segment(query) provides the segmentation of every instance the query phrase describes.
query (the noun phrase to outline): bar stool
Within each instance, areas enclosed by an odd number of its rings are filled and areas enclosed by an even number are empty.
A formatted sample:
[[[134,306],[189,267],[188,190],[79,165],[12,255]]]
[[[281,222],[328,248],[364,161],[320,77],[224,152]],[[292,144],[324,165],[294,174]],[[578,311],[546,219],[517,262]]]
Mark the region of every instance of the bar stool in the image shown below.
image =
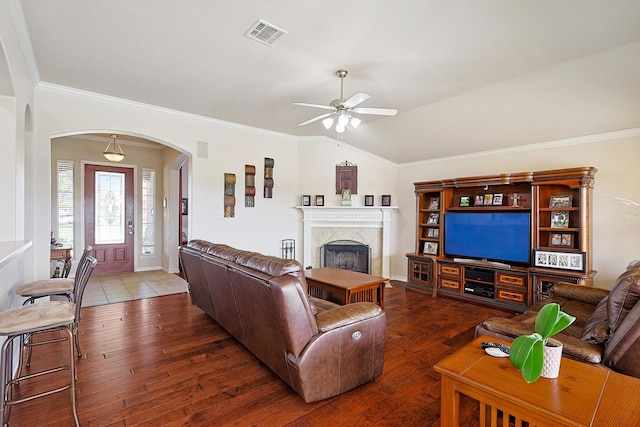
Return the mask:
[[[0,418],[3,426],[8,424],[11,406],[22,403],[51,394],[69,390],[73,417],[76,426],[80,425],[77,413],[75,383],[76,374],[74,345],[80,313],[82,296],[88,279],[97,263],[95,258],[88,256],[85,265],[76,274],[80,279],[74,293],[74,302],[60,301],[50,301],[20,306],[0,313],[0,335],[7,337],[1,348],[0,361],[0,383],[2,387],[0,394]],[[67,364],[37,372],[22,375],[23,346],[32,347],[67,340],[69,357]],[[28,396],[13,398],[14,387],[25,381],[65,370],[69,373],[68,382],[64,385],[50,389]],[[17,338],[20,344],[19,361],[16,376],[12,376],[13,368],[13,343]],[[63,332],[64,336],[35,342],[33,336],[46,332],[58,332]],[[30,336],[29,340],[25,342],[21,337]]]
[[[76,274],[75,279],[67,278],[53,278],[35,281],[18,286],[15,291],[17,295],[27,299],[23,304],[33,303],[36,299],[51,296],[65,296],[69,301],[73,301],[73,293],[76,286],[77,286],[78,274]],[[82,268],[85,263],[87,258],[92,250],[92,246],[88,246],[84,250],[78,265],[78,272]]]

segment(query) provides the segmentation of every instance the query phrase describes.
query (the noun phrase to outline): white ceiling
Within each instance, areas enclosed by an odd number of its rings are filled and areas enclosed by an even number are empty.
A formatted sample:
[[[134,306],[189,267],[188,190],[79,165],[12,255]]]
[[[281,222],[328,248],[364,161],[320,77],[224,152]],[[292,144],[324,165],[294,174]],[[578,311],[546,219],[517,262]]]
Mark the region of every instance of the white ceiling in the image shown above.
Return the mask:
[[[317,122],[301,127],[296,125],[324,111],[291,104],[295,102],[326,104],[340,95],[340,82],[334,72],[341,67],[350,70],[344,83],[346,98],[359,91],[369,92],[373,97],[359,106],[397,108],[398,116],[380,118],[367,116],[358,130],[345,132],[343,141],[397,163],[401,163],[640,127],[640,0],[177,0],[25,0],[21,2],[41,81],[99,93],[293,135],[338,137]],[[260,18],[289,32],[272,46],[266,46],[243,35]]]

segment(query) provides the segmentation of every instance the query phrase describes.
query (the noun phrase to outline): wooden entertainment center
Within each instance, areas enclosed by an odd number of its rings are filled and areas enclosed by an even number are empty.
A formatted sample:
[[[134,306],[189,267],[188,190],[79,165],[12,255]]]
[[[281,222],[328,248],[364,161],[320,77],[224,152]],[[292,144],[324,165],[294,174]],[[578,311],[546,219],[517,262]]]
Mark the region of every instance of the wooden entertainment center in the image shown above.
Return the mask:
[[[407,287],[413,290],[453,297],[517,311],[522,311],[547,295],[549,290],[558,282],[568,282],[580,285],[590,285],[596,272],[592,269],[591,202],[596,167],[576,168],[449,179],[414,183],[416,198],[416,252],[408,254],[408,270]],[[465,247],[465,236],[468,229],[469,247]],[[487,246],[482,244],[483,235],[487,238]]]

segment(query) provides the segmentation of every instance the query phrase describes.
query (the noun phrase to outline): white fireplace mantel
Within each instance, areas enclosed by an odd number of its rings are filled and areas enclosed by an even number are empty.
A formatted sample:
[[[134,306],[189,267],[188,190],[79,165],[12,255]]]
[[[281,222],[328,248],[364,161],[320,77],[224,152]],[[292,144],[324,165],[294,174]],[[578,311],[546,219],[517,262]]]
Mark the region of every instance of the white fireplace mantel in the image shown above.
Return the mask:
[[[390,277],[391,231],[393,211],[399,209],[394,206],[359,207],[347,206],[324,207],[316,206],[298,206],[303,212],[303,265],[309,265],[312,256],[311,228],[331,227],[336,228],[373,228],[382,229],[382,276],[386,278]]]

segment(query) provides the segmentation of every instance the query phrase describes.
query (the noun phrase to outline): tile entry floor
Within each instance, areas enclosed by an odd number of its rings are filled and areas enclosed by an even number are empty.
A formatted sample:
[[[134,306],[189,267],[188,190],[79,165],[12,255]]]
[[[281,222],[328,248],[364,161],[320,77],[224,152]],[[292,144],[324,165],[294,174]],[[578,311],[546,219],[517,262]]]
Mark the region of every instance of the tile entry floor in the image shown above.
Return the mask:
[[[153,271],[131,272],[102,275],[91,275],[83,296],[82,306],[93,306],[173,294],[187,292],[187,282],[177,275],[160,270]]]

